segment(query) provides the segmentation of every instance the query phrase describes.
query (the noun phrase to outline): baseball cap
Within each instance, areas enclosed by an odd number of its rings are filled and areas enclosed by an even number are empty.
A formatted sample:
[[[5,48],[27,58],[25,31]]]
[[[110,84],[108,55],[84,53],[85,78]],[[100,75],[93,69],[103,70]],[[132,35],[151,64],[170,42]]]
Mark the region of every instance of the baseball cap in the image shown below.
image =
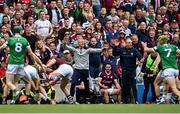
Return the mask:
[[[65,50],[64,49],[63,54],[67,54],[71,52],[69,50]]]
[[[125,31],[121,30],[120,33],[126,34]]]

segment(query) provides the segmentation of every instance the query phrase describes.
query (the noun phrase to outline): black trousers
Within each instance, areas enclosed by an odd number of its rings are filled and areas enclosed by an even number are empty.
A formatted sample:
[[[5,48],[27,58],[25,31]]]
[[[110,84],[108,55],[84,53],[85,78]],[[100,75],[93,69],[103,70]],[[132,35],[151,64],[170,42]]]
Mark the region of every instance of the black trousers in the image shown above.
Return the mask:
[[[144,104],[147,100],[147,96],[149,91],[149,87],[151,86],[152,100],[152,102],[154,102],[156,98],[155,97],[155,93],[154,84],[153,84],[155,80],[156,76],[155,75],[151,77],[147,77],[147,75],[146,75],[143,77],[144,81],[144,89],[143,98],[143,102]]]
[[[125,103],[130,103],[131,93],[131,88],[133,91],[133,95],[135,99],[136,102],[137,100],[137,94],[136,81],[135,77],[136,75],[136,71],[135,69],[133,70],[128,70],[130,71],[126,70],[123,70],[122,75],[122,99],[123,103],[127,104]]]
[[[90,94],[89,89],[89,80],[88,79],[89,75],[89,71],[88,70],[84,70],[74,69],[74,73],[73,73],[71,85],[70,92],[71,96],[74,96],[75,91],[75,87],[78,83],[79,85],[79,80],[83,81],[85,86],[84,95],[86,98],[89,98],[89,92]]]

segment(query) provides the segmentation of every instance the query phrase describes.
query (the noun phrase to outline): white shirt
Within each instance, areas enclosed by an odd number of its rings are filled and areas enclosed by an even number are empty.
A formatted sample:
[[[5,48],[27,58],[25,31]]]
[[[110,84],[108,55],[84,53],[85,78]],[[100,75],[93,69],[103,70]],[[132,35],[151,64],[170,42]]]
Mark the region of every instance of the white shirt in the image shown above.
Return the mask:
[[[51,26],[52,26],[49,20],[42,20],[40,19],[36,21],[35,21],[34,25],[35,23],[35,27],[37,31],[37,32],[41,33],[42,36],[46,38],[49,34]]]

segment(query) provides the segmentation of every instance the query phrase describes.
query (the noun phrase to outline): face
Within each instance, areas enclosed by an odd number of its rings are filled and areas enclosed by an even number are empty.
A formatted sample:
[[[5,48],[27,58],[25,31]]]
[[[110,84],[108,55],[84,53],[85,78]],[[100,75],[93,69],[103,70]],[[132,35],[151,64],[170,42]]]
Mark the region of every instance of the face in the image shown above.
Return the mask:
[[[49,47],[51,51],[55,51],[56,49],[56,47],[54,43],[51,43],[49,46]]]
[[[26,27],[25,30],[26,35],[27,34],[31,34],[32,28],[30,27]]]
[[[85,46],[85,42],[83,38],[82,39],[82,35],[81,38],[78,38],[78,44],[80,48],[83,48]]]
[[[112,66],[110,64],[106,64],[105,66],[105,70],[110,71],[111,71]]]
[[[133,47],[132,42],[133,41],[129,38],[127,39],[126,40],[126,47],[128,48],[132,48]]]
[[[20,12],[16,12],[15,17],[16,19],[20,19],[21,17],[21,13]]]
[[[85,3],[84,6],[84,10],[87,11],[90,9],[90,5],[87,3]]]
[[[38,1],[37,2],[37,7],[41,7],[42,3],[40,0]]]
[[[128,20],[124,20],[123,22],[123,26],[126,27],[128,27],[129,23],[129,21]]]
[[[50,8],[55,8],[56,6],[56,1],[51,1],[50,5],[52,7]]]
[[[112,8],[111,10],[111,14],[114,15],[116,14],[116,9]]]
[[[69,25],[69,20],[65,20],[64,23],[65,27],[68,27]]]
[[[77,33],[81,33],[82,29],[81,30],[81,26],[77,26],[76,31]]]
[[[118,24],[114,24],[113,29],[115,30],[119,30],[119,28]]]
[[[153,30],[149,31],[149,36],[152,38],[156,37],[155,36],[155,31],[151,31]]]
[[[143,30],[147,29],[146,28],[146,25],[143,21],[140,25],[140,29]]]
[[[28,17],[28,20],[27,20],[29,24],[33,24],[34,20],[34,18],[32,17]]]
[[[97,29],[101,29],[102,26],[101,23],[97,23],[96,26]]]
[[[169,12],[170,11],[173,11],[173,5],[171,3],[168,7]]]
[[[7,7],[5,8],[4,9],[4,13],[7,14],[9,13],[9,8]]]
[[[38,41],[37,42],[37,47],[38,49],[42,49],[44,44],[42,40]]]
[[[168,31],[169,29],[169,24],[165,24],[163,28],[163,29]]]
[[[104,8],[101,9],[101,14],[105,15],[106,13],[106,9]]]
[[[71,58],[71,53],[64,53],[64,57],[67,58]]]
[[[18,10],[20,10],[22,8],[22,4],[21,3],[17,3],[16,8]]]
[[[178,42],[179,40],[179,38],[178,34],[174,34],[173,39],[173,41]]]
[[[67,7],[70,8],[71,8],[72,4],[73,3],[68,1],[66,4]]]
[[[94,47],[97,43],[97,40],[94,38],[91,39],[91,43]]]
[[[108,49],[108,55],[111,56],[113,55],[113,49]]]
[[[35,5],[30,5],[29,9],[32,11],[35,7]]]
[[[106,24],[108,28],[112,28],[112,21],[108,21]]]
[[[41,19],[46,19],[46,15],[45,12],[41,12],[40,15]]]
[[[138,42],[138,38],[135,34],[133,37],[132,35],[132,40],[133,44],[137,44]]]
[[[83,2],[80,2],[79,5],[80,8],[83,8]]]
[[[7,41],[10,37],[8,33],[5,33],[4,36],[5,41]]]
[[[68,8],[64,8],[63,13],[66,15],[70,14],[69,13],[69,9]]]
[[[27,10],[28,9],[28,5],[26,4],[22,4],[22,8],[23,10]]]
[[[7,32],[7,27],[6,26],[2,26],[1,30],[3,33]]]
[[[72,30],[74,30],[75,32],[76,28],[76,24],[74,24],[76,23],[72,24]]]

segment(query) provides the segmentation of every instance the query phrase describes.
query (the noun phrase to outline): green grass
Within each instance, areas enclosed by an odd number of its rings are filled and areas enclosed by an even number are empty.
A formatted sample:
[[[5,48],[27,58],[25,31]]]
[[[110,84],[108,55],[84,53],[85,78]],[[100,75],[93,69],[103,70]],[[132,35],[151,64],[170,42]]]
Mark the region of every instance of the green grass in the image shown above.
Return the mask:
[[[0,113],[180,113],[180,105],[165,105],[167,104],[161,105],[151,104],[145,105],[141,105],[127,104],[129,105],[121,104],[109,104],[107,105],[103,104],[99,104],[93,105],[95,104],[87,105],[84,104],[80,105],[71,105],[65,104],[67,105],[1,105],[0,108]]]

